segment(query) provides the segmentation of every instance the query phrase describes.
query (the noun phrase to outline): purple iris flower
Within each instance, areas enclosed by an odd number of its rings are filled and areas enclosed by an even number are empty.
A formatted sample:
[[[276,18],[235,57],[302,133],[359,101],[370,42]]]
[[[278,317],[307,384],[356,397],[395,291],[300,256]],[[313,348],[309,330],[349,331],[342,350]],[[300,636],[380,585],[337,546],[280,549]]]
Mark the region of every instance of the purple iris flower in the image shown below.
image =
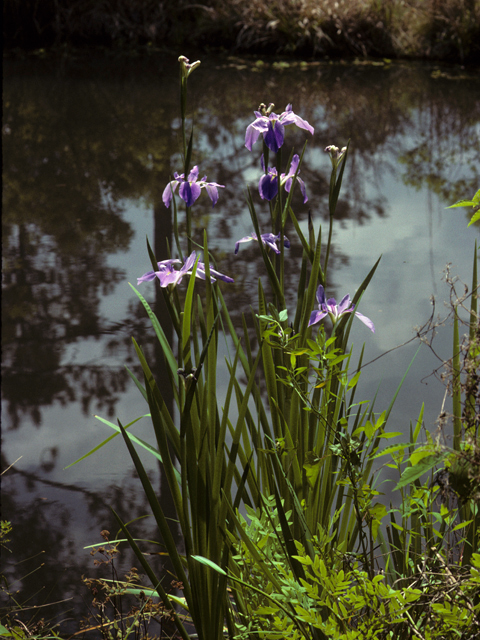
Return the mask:
[[[270,248],[277,254],[281,253],[276,243],[280,240],[280,232],[277,236],[272,233],[267,233],[260,236],[262,243],[269,248]],[[251,235],[243,237],[243,238],[236,242],[234,254],[238,253],[240,243],[248,242],[253,240],[258,241],[257,236],[254,232]],[[290,248],[290,242],[286,236],[283,237],[285,248]]]
[[[278,174],[276,168],[268,167],[267,172],[260,178],[259,185],[259,191],[261,198],[270,201],[278,194]],[[280,184],[285,186],[285,190],[289,193],[291,188],[293,179],[297,170],[300,161],[299,157],[296,153],[293,157],[288,174],[282,173],[280,177]],[[297,176],[297,181],[299,184],[304,200],[305,204],[308,200],[306,193],[305,185],[302,179]],[[265,171],[263,154],[261,160],[263,170]]]
[[[199,170],[198,166],[194,166],[188,176],[187,181],[184,174],[174,173],[174,180],[170,181],[165,188],[162,195],[162,199],[166,207],[169,207],[177,186],[179,185],[179,194],[189,208],[193,205],[200,195],[201,189],[205,187],[214,207],[218,199],[218,188],[224,188],[224,186],[213,182],[206,182],[206,175],[202,180],[198,181]]]
[[[196,258],[196,252],[194,251],[185,259],[181,269],[175,269],[173,264],[181,264],[181,261],[177,259],[169,259],[158,263],[159,271],[150,271],[137,279],[137,284],[153,280],[158,277],[161,287],[165,288],[171,285],[175,286],[180,283],[184,276],[188,275],[192,275],[192,271]],[[212,282],[218,279],[227,282],[235,282],[232,278],[222,274],[210,267],[210,274]],[[196,277],[206,280],[205,264],[199,261],[197,264]]]
[[[255,113],[256,119],[247,127],[245,141],[245,145],[250,152],[253,145],[262,133],[265,143],[270,150],[276,153],[283,144],[284,138],[285,126],[293,124],[313,134],[315,129],[307,122],[293,112],[291,104],[288,104],[284,112],[280,115],[275,114],[272,110],[275,106],[271,103],[267,109],[263,103]]]
[[[137,286],[143,282],[152,281],[157,277],[157,273],[163,273],[175,271],[172,264],[178,264],[182,262],[178,259],[168,259],[157,263],[158,267],[158,272],[150,271],[146,273],[137,279]]]
[[[337,304],[335,299],[333,298],[326,300],[323,286],[319,285],[316,295],[319,306],[319,310],[313,311],[311,314],[308,326],[315,324],[328,315],[331,319],[334,325],[340,317],[346,313],[354,312],[355,306],[351,301],[349,293]],[[375,332],[375,328],[372,321],[358,312],[354,314],[373,332]]]

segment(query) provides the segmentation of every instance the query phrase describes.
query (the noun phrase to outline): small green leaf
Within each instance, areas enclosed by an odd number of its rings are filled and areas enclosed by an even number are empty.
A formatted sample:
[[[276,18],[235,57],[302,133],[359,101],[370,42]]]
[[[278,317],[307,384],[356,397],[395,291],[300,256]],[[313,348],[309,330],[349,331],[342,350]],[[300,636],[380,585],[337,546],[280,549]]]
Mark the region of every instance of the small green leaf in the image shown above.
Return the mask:
[[[361,370],[359,370],[350,380],[348,384],[347,389],[350,389],[354,387],[357,383],[361,374]]]
[[[479,219],[480,221],[480,208],[472,217],[468,225],[469,226],[478,221]]]
[[[425,473],[429,471],[443,459],[447,456],[447,453],[442,452],[442,453],[431,455],[415,465],[404,470],[398,483],[395,488],[397,490],[409,484],[419,478]]]

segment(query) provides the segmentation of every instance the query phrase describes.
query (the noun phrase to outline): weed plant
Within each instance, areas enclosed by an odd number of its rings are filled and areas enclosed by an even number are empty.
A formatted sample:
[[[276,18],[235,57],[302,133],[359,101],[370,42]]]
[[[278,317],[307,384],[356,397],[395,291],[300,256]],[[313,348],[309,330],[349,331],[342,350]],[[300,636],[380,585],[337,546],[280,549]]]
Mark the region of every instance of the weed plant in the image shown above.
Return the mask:
[[[297,126],[309,137],[315,129],[288,105],[280,115],[272,105],[261,104],[246,132],[245,146],[260,151],[259,193],[270,214],[270,227],[260,229],[257,209],[249,189],[246,195],[252,226],[251,234],[238,240],[234,251],[260,251],[264,272],[259,274],[255,310],[242,316],[242,330],[234,326],[221,290],[236,286],[232,278],[216,270],[215,253],[207,236],[192,237],[192,219],[197,199],[208,194],[214,206],[221,202],[223,186],[200,175],[188,113],[188,78],[198,65],[180,56],[182,163],[164,189],[162,202],[173,210],[174,242],[170,255],[155,256],[147,240],[151,268],[131,287],[145,308],[160,344],[170,380],[170,388],[160,388],[142,350],[133,338],[144,379],[129,373],[144,398],[156,441],[154,446],[134,435],[135,420],[128,424],[104,422],[122,436],[137,471],[182,597],[174,596],[145,551],[149,543],[135,538],[134,527],[116,516],[121,537],[130,544],[150,585],[124,585],[125,594],[145,590],[159,598],[162,612],[174,621],[177,637],[192,639],[185,615],[201,640],[228,638],[344,638],[478,638],[480,633],[480,567],[478,498],[479,454],[479,329],[477,307],[477,248],[475,244],[473,279],[471,291],[455,301],[453,355],[448,376],[453,397],[453,448],[441,447],[423,427],[423,406],[408,435],[389,431],[388,422],[397,393],[379,409],[376,401],[357,397],[357,386],[362,371],[363,349],[356,355],[348,342],[352,323],[361,321],[370,340],[374,338],[374,321],[358,311],[361,297],[377,269],[380,257],[363,277],[352,300],[347,293],[340,302],[328,297],[330,247],[349,148],[326,147],[332,164],[329,198],[329,227],[325,234],[310,216],[305,234],[292,208],[292,195],[297,186],[306,202],[309,188],[301,180],[302,153],[285,153],[288,126]],[[175,509],[183,549],[174,541],[167,517],[138,454],[140,446],[162,464],[166,486]],[[172,344],[139,288],[160,286],[175,331]],[[285,271],[292,268],[286,256],[293,242],[303,247],[295,305],[286,308]],[[380,463],[396,472],[395,504],[385,504],[381,491]],[[226,393],[219,401],[219,342],[225,341]],[[469,332],[461,351],[458,307],[468,302]],[[185,219],[186,237],[179,236],[179,218]],[[170,411],[167,397],[173,397],[175,409]]]

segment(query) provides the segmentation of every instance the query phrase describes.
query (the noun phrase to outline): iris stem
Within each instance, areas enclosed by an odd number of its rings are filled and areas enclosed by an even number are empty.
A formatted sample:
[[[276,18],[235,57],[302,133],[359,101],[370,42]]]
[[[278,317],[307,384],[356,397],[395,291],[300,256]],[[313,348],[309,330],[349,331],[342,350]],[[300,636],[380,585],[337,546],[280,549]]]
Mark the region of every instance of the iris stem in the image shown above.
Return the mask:
[[[276,209],[276,215],[280,221],[276,223],[277,233],[279,233],[280,252],[279,261],[280,262],[278,271],[281,290],[284,291],[284,225],[282,211],[283,213],[282,191],[280,181],[282,162],[282,153],[280,148],[276,155],[276,161],[277,179],[278,189]]]
[[[326,253],[323,272],[324,272],[324,287],[326,287],[327,281],[327,271],[331,244],[333,228],[333,222],[334,216],[330,214],[329,231],[327,245]]]

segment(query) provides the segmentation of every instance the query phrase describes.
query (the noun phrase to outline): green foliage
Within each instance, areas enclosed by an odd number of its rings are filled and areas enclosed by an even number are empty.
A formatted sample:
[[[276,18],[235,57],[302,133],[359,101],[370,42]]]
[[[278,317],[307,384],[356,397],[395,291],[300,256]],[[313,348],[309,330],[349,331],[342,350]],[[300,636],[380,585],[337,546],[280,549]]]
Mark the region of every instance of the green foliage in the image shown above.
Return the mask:
[[[468,225],[469,226],[480,220],[480,190],[478,190],[471,200],[461,200],[447,208],[469,207],[473,207],[473,214],[471,219]]]
[[[314,637],[317,629],[324,637],[346,640],[357,638],[377,639],[422,637],[475,639],[480,632],[480,554],[473,554],[470,570],[463,570],[458,566],[452,571],[436,548],[432,557],[424,554],[409,579],[389,585],[385,574],[380,570],[373,576],[362,570],[360,561],[354,555],[331,550],[328,545],[334,538],[338,512],[332,519],[328,531],[322,530],[312,540],[315,552],[313,559],[300,542],[295,541],[296,554],[289,556],[285,551],[279,517],[273,497],[264,501],[262,512],[248,510],[248,522],[239,515],[243,536],[234,556],[235,566],[232,582],[236,590],[236,605],[241,600],[244,613],[240,614],[238,638],[258,637],[271,640],[289,637],[297,639]],[[292,569],[292,559],[302,566],[304,577],[297,577]],[[433,500],[433,490],[428,490],[428,499]]]

